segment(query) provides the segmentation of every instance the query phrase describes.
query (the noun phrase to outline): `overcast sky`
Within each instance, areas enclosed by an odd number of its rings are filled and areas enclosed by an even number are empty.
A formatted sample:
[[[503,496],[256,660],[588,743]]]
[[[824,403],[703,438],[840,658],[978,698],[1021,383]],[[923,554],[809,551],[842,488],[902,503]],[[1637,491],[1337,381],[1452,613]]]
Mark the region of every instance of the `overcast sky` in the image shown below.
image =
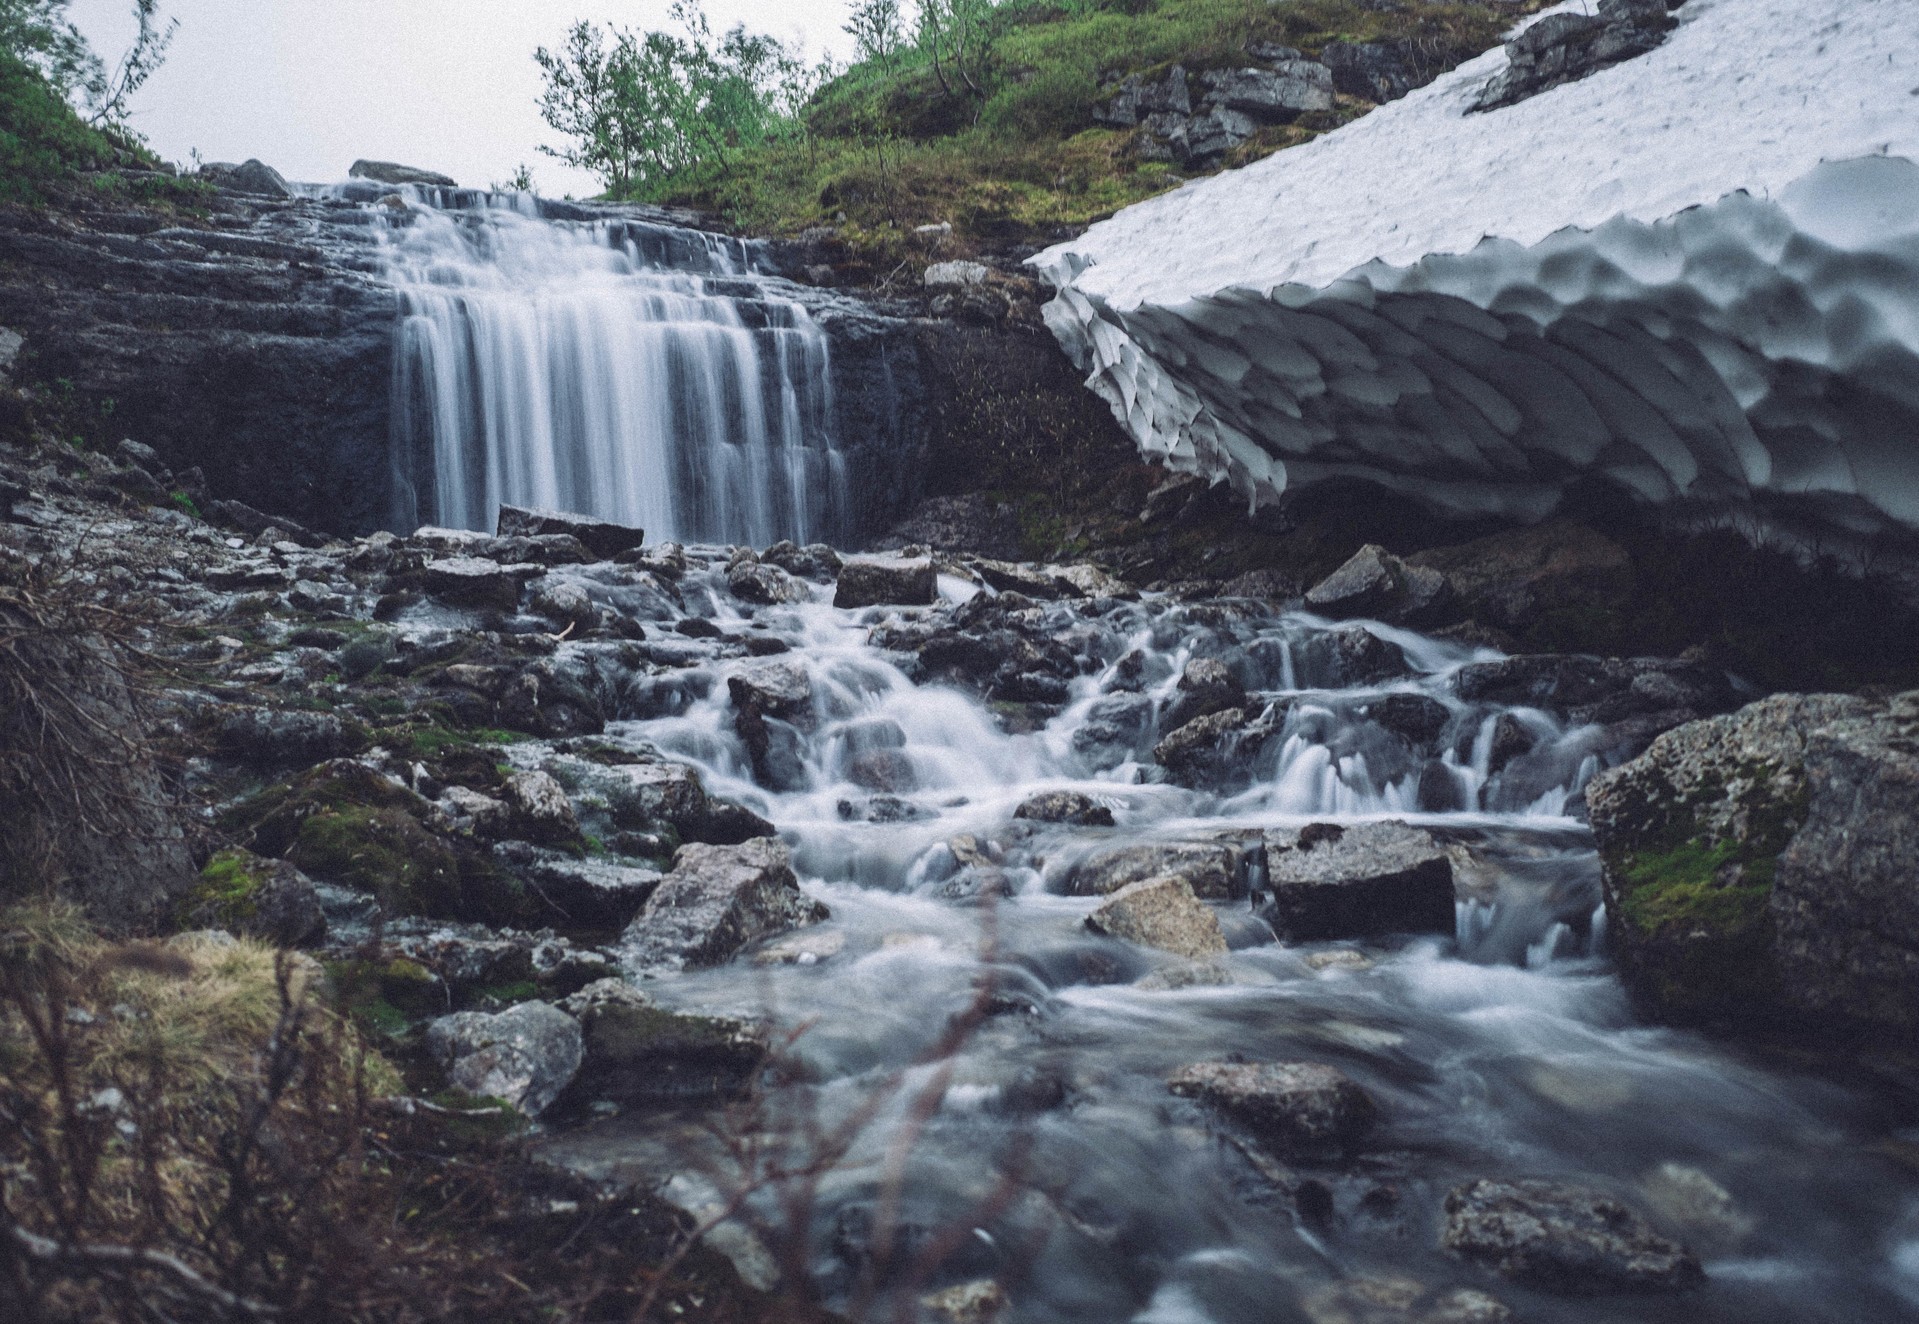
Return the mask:
[[[593,179],[537,152],[540,143],[559,144],[536,110],[541,81],[531,53],[540,45],[557,46],[576,17],[642,28],[668,26],[669,0],[162,0],[164,10],[181,24],[167,62],[135,99],[132,123],[162,156],[185,163],[194,148],[208,161],[264,160],[292,179],[314,182],[341,180],[356,157],[394,160],[441,171],[472,187],[504,180],[524,161],[544,194],[589,196],[599,190]],[[810,56],[829,48],[844,59],[851,44],[841,31],[849,0],[706,0],[715,28],[738,21],[789,40],[803,35]],[[109,64],[125,49],[131,35],[130,0],[71,0],[73,17]]]

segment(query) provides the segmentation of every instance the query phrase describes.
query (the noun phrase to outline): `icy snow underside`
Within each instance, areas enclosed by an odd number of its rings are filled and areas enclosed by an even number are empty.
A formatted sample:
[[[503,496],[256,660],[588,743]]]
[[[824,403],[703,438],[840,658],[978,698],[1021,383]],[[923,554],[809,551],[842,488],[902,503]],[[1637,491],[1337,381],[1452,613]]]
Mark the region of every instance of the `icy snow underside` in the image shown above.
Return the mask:
[[[1497,51],[1321,140],[1134,208],[1033,260],[1060,288],[1047,321],[1147,454],[1186,470],[1225,478],[1254,500],[1339,475],[1368,477],[1455,512],[1542,517],[1582,475],[1601,474],[1646,500],[1812,532],[1919,531],[1919,6],[1911,0],[1690,0],[1665,47],[1490,115],[1463,111],[1505,58]]]

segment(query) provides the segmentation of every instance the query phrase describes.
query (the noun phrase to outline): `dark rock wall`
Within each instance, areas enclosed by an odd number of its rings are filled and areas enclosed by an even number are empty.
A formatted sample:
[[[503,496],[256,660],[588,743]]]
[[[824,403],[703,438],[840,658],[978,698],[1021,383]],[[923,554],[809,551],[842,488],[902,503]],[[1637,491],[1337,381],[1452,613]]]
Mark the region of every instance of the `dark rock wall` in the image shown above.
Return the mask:
[[[369,272],[368,233],[355,209],[315,202],[224,197],[211,216],[181,223],[141,210],[0,214],[0,323],[26,335],[24,373],[44,383],[55,406],[68,410],[62,428],[107,443],[126,435],[152,446],[176,472],[200,467],[212,492],[331,531],[359,534],[384,525],[388,508],[388,410],[393,296]]]

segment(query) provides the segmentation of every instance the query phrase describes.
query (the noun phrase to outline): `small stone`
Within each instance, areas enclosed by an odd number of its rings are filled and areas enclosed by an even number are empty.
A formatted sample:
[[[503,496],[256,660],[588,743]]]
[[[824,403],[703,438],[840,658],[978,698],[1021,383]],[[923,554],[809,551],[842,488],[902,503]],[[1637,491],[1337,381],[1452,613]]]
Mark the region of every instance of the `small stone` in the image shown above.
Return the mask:
[[[951,1287],[922,1297],[920,1303],[926,1312],[939,1324],[995,1324],[1008,1309],[1010,1302],[1001,1286],[994,1280],[984,1279]]]
[[[516,810],[519,826],[531,840],[549,843],[578,840],[580,827],[564,787],[552,775],[539,771],[515,773],[507,779],[503,787],[506,801]]]

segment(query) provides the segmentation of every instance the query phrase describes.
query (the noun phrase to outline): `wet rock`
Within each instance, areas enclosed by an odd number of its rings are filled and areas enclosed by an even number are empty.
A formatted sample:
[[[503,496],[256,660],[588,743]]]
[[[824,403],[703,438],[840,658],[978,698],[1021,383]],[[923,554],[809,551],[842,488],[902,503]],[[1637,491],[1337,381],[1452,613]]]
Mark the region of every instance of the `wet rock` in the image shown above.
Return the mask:
[[[217,732],[218,745],[225,754],[252,767],[263,769],[303,768],[353,752],[362,742],[363,734],[334,713],[257,707],[230,711],[220,719]]]
[[[568,1107],[606,1101],[622,1105],[733,1097],[747,1089],[770,1052],[765,1028],[740,1019],[673,1012],[655,1005],[644,993],[619,979],[603,979],[562,1000],[559,1008],[579,1021],[583,1049],[581,1066],[567,1097]]]
[[[1335,618],[1368,617],[1399,625],[1433,624],[1445,615],[1453,592],[1442,572],[1403,561],[1376,544],[1369,544],[1305,594],[1306,608]]]
[[[1284,1155],[1302,1157],[1322,1156],[1349,1150],[1366,1136],[1378,1119],[1378,1109],[1366,1091],[1337,1068],[1317,1063],[1289,1062],[1264,1064],[1208,1062],[1184,1066],[1169,1079],[1171,1092],[1201,1101],[1251,1131],[1265,1145]]]
[[[1016,808],[1014,818],[1041,822],[1085,826],[1111,827],[1115,824],[1111,809],[1082,793],[1070,791],[1049,791],[1030,797]]]
[[[1260,568],[1240,575],[1224,583],[1218,592],[1221,598],[1247,598],[1274,604],[1289,602],[1302,597],[1303,587],[1292,576],[1273,568]]]
[[[1424,695],[1397,692],[1369,702],[1361,711],[1369,720],[1403,738],[1416,752],[1432,752],[1453,715],[1443,703]]]
[[[573,581],[547,579],[540,582],[529,597],[528,608],[534,614],[560,624],[590,627],[598,622],[598,610],[583,586]]]
[[[847,765],[847,779],[865,789],[892,794],[910,792],[918,788],[918,773],[910,757],[903,750],[886,748],[866,750],[854,755]]]
[[[430,1055],[444,1068],[449,1084],[471,1096],[503,1099],[527,1116],[538,1117],[557,1099],[581,1067],[584,1045],[580,1024],[565,1013],[543,1002],[527,1002],[497,1014],[462,1012],[436,1020],[428,1027],[424,1043]]]
[[[456,556],[428,561],[422,571],[424,585],[433,596],[454,605],[473,607],[489,607],[510,611],[518,606],[520,578],[496,561],[474,556]]]
[[[1161,732],[1170,733],[1197,719],[1242,706],[1246,698],[1244,687],[1228,667],[1217,658],[1199,658],[1188,663],[1177,684],[1175,695],[1168,703],[1160,721]]]
[[[997,592],[1016,593],[1036,601],[1052,600],[1062,595],[1062,585],[1055,577],[1036,566],[983,558],[967,561],[966,567]]]
[[[1086,927],[1096,933],[1192,959],[1224,954],[1227,949],[1216,915],[1194,895],[1194,890],[1184,877],[1167,874],[1128,884],[1111,893],[1085,921]]]
[[[923,1296],[920,1303],[927,1316],[937,1324],[996,1324],[1010,1307],[1010,1302],[1003,1288],[993,1279],[982,1279],[951,1287]]]
[[[503,727],[546,738],[559,738],[600,733],[605,728],[605,715],[593,694],[549,658],[530,667],[507,680],[499,691],[494,720]]]
[[[926,605],[936,601],[937,587],[935,569],[930,561],[852,561],[845,564],[840,571],[833,606],[850,609],[879,605]]]
[[[840,800],[836,807],[837,814],[843,821],[859,821],[877,823],[892,823],[922,821],[935,817],[933,812],[895,796],[876,795],[862,801]]]
[[[1538,1178],[1503,1181],[1482,1179],[1455,1188],[1446,1198],[1442,1246],[1447,1250],[1526,1286],[1564,1295],[1589,1295],[1622,1292],[1675,1292],[1699,1286],[1705,1279],[1700,1263],[1687,1248],[1658,1234],[1639,1213],[1601,1191]]]
[[[970,553],[1007,560],[1022,556],[1022,540],[1015,507],[978,493],[964,495],[928,498],[913,509],[909,515],[873,545],[880,550],[892,550],[912,546],[926,546],[940,551]]]
[[[1119,693],[1103,697],[1094,703],[1081,726],[1073,734],[1073,746],[1076,754],[1095,770],[1106,770],[1141,754],[1152,727],[1152,701],[1141,694]]]
[[[1667,13],[1667,0],[1601,0],[1596,15],[1569,12],[1552,14],[1529,26],[1506,44],[1508,65],[1488,83],[1469,110],[1483,112],[1510,105],[1658,47],[1676,22]]]
[[[1642,756],[1595,779],[1586,796],[1602,863],[1611,944],[1623,979],[1641,1010],[1665,1020],[1751,1024],[1786,1018],[1842,1019],[1910,1028],[1919,1023],[1919,927],[1912,921],[1914,866],[1907,828],[1919,806],[1919,769],[1909,753],[1919,702],[1902,695],[1886,705],[1840,695],[1776,695],[1722,717],[1691,723],[1660,736]]]
[[[515,811],[504,801],[460,785],[444,787],[437,803],[452,820],[457,829],[485,839],[499,839],[510,835],[514,830]]]
[[[1460,1288],[1432,1291],[1425,1284],[1410,1278],[1365,1277],[1348,1279],[1310,1294],[1302,1303],[1313,1324],[1507,1324],[1515,1318],[1511,1309],[1498,1299],[1476,1289]]]
[[[1336,688],[1374,684],[1410,674],[1410,669],[1400,648],[1361,626],[1348,626],[1313,636],[1295,651],[1302,684]]]
[[[1501,771],[1514,759],[1531,751],[1537,742],[1533,732],[1510,713],[1501,713],[1494,720],[1489,750],[1488,771],[1495,775]]]
[[[1455,891],[1450,855],[1429,833],[1396,821],[1350,825],[1315,824],[1295,835],[1277,832],[1267,833],[1267,875],[1271,898],[1268,920],[1282,939],[1297,942],[1378,936],[1393,933],[1455,932]]]
[[[1621,546],[1588,526],[1568,520],[1554,520],[1519,530],[1504,532],[1453,547],[1426,550],[1407,558],[1407,565],[1439,571],[1452,589],[1453,615],[1505,630],[1525,630],[1551,613],[1597,615],[1621,612],[1628,606],[1635,578],[1630,557]]]
[[[178,918],[182,928],[221,929],[285,948],[315,943],[326,933],[327,923],[314,882],[288,861],[264,858],[239,848],[216,853],[202,870],[196,885],[181,902]]]
[[[1154,759],[1182,785],[1201,786],[1224,780],[1245,761],[1240,738],[1247,733],[1252,723],[1252,711],[1246,708],[1234,707],[1189,721],[1161,740],[1154,748]]]
[[[457,181],[443,174],[394,162],[361,159],[355,161],[349,169],[349,177],[397,186],[406,185],[443,188],[458,188]]]
[[[686,845],[677,854],[674,867],[624,934],[623,949],[637,968],[666,969],[695,968],[723,964],[748,943],[827,918],[827,908],[803,894],[793,873],[787,848],[776,840],[761,838],[735,846]]]
[[[1085,896],[1108,895],[1127,885],[1157,876],[1172,875],[1187,883],[1195,895],[1206,900],[1232,900],[1246,896],[1248,888],[1247,873],[1253,857],[1245,845],[1238,842],[1165,842],[1130,845],[1097,853],[1076,866],[1068,876],[1066,890],[1068,895]]]
[[[634,920],[665,877],[656,870],[591,858],[583,858],[513,840],[495,847],[494,852],[501,864],[526,881],[532,891],[570,925],[601,930],[619,929]]]
[[[804,669],[794,663],[771,663],[757,666],[729,677],[728,686],[734,709],[734,729],[746,747],[758,781],[776,788],[803,785],[804,773],[795,730],[811,727],[813,710],[811,681]]]
[[[495,530],[500,538],[535,538],[550,535],[569,535],[600,560],[612,560],[622,553],[641,548],[645,533],[640,529],[580,514],[502,505]]]
[[[1535,654],[1464,665],[1454,674],[1455,693],[1470,702],[1539,707],[1561,713],[1574,723],[1622,724],[1629,719],[1655,715],[1678,723],[1733,708],[1739,699],[1724,671],[1689,661],[1651,658],[1609,659],[1577,654]]]
[[[564,787],[548,773],[537,771],[525,771],[508,776],[502,787],[506,803],[514,810],[517,828],[531,841],[551,844],[579,840],[580,827]]]
[[[1048,567],[1053,580],[1060,586],[1063,596],[1087,598],[1109,598],[1123,600],[1136,600],[1139,595],[1137,590],[1098,566],[1084,563]]]
[[[744,563],[728,572],[727,580],[729,591],[743,601],[766,605],[798,603],[810,600],[811,591],[805,582],[778,566],[764,563]]]
[[[793,575],[812,580],[830,580],[836,578],[843,565],[842,558],[829,546],[820,542],[801,547],[790,541],[782,541],[766,549],[759,557],[763,563],[775,566]]]
[[[497,538],[486,544],[487,554],[506,565],[536,565],[545,567],[588,564],[597,559],[579,539],[569,534],[543,534]]]

